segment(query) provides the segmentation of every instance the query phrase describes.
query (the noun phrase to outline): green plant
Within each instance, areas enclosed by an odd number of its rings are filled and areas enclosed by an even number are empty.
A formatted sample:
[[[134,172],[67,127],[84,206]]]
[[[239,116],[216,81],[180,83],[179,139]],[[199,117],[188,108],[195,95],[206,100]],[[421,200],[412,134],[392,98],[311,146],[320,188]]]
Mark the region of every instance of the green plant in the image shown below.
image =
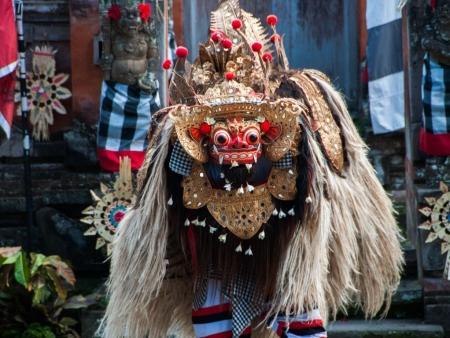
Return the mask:
[[[83,308],[91,304],[82,296],[75,296],[68,299],[68,293],[74,285],[76,280],[73,272],[69,265],[57,256],[48,256],[38,253],[32,253],[28,254],[19,247],[11,247],[7,248],[0,248],[0,338],[14,337],[29,338],[80,337],[73,328],[78,322],[72,318],[63,316],[63,310]]]

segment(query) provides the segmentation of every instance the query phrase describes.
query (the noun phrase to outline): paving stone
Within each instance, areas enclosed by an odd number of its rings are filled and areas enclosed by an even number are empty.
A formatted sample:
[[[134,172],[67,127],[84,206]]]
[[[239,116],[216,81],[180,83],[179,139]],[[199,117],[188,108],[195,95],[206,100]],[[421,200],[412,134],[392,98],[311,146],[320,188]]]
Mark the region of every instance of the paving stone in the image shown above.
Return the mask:
[[[421,321],[409,320],[373,320],[371,321],[355,320],[344,322],[336,322],[329,325],[328,332],[328,337],[331,338],[417,338],[444,338],[444,331],[442,327],[438,325],[425,324]]]

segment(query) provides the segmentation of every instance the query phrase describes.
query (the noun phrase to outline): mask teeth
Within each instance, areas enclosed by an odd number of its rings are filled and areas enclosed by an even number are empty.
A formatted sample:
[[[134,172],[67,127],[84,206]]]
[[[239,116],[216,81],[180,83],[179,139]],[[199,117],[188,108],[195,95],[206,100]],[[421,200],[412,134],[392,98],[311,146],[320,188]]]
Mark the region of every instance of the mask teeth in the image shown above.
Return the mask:
[[[247,191],[250,192],[254,191],[255,189],[256,188],[248,183],[247,184]]]
[[[258,239],[263,240],[265,239],[265,231],[264,230],[258,235]]]
[[[253,253],[251,249],[251,246],[246,250],[245,255],[248,256],[253,256]]]
[[[240,244],[236,247],[235,252],[239,253],[243,251],[242,246],[241,244]]]

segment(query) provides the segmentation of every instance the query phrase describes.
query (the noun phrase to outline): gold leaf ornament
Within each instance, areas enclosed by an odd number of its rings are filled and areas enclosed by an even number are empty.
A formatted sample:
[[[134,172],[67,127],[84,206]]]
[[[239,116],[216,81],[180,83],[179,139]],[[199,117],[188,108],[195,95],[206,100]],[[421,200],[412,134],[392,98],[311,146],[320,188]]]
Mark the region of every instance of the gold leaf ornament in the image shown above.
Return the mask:
[[[56,66],[55,55],[57,50],[50,46],[46,45],[36,46],[32,53],[32,71],[26,74],[27,94],[27,98],[28,108],[30,112],[30,122],[33,127],[32,135],[35,140],[48,140],[50,136],[49,133],[49,126],[54,124],[54,112],[62,115],[67,114],[67,111],[61,101],[69,98],[73,95],[70,90],[62,86],[69,78],[69,74],[60,73],[56,74]],[[19,83],[18,81],[16,88],[15,102],[20,102],[21,98]],[[21,106],[17,106],[17,114],[21,116]]]
[[[420,229],[430,231],[425,241],[426,243],[430,243],[436,240],[442,241],[441,246],[441,253],[446,254],[447,253],[445,266],[444,277],[445,278],[450,280],[450,274],[449,270],[450,266],[450,210],[450,193],[447,184],[440,182],[439,190],[443,193],[439,198],[431,197],[426,197],[425,200],[429,206],[419,209],[420,213],[427,217],[427,220],[419,226]]]
[[[121,158],[119,175],[111,186],[103,183],[100,184],[100,196],[93,191],[90,192],[94,202],[94,204],[81,211],[84,216],[81,221],[91,226],[84,233],[85,236],[98,236],[96,243],[96,249],[100,249],[106,246],[108,256],[111,252],[111,243],[117,228],[120,222],[135,202],[135,196],[131,171],[131,160],[127,157]]]

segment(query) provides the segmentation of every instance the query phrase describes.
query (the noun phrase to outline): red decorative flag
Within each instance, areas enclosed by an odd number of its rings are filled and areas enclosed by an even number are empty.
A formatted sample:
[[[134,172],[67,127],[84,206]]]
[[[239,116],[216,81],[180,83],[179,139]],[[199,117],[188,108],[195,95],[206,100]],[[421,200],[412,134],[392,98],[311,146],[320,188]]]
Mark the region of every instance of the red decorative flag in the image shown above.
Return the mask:
[[[13,1],[2,0],[0,3],[0,31],[1,40],[0,38],[0,142],[10,137],[10,135],[14,109],[14,96],[16,67],[18,62],[17,39]]]

